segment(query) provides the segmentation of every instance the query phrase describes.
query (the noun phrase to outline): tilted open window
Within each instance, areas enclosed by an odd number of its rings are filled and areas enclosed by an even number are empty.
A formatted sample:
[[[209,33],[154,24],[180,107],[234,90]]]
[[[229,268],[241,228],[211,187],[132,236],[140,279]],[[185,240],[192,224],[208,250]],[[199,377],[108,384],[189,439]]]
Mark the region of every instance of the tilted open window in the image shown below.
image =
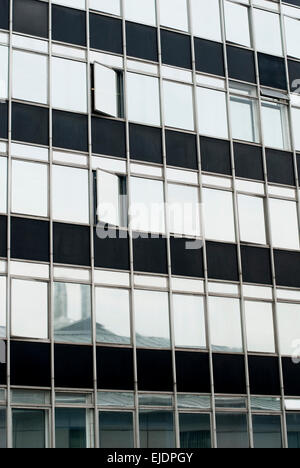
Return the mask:
[[[127,187],[126,178],[118,175],[101,170],[97,170],[97,221],[101,223],[108,224],[114,226],[127,227],[128,223]]]
[[[122,84],[122,73],[96,62],[94,64],[94,111],[106,115],[113,117],[122,117],[123,113],[122,92],[123,85]]]

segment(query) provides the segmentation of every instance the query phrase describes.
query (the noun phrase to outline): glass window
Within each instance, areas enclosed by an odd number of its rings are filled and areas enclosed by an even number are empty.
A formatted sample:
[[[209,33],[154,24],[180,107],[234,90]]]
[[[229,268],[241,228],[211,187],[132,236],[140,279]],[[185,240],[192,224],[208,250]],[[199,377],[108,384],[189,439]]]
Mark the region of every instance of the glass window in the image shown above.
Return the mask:
[[[52,0],[52,3],[58,4],[60,5],[67,6],[71,8],[85,9],[85,0]]]
[[[205,235],[207,239],[215,239],[225,241],[231,241],[235,242],[235,230],[233,206],[233,196],[231,192],[211,189],[203,189],[203,207],[204,213]]]
[[[129,291],[120,289],[104,288],[95,288],[96,312],[96,325],[97,341],[103,343],[131,344],[130,319],[130,300]]]
[[[164,193],[164,183],[160,181],[140,178],[135,177],[131,177],[130,183],[131,197],[130,216],[131,214],[131,228],[136,231],[143,231],[150,232],[165,233],[165,216]]]
[[[87,67],[85,63],[60,58],[52,57],[52,77],[51,82],[52,102],[53,108],[62,109],[70,111],[87,112]]]
[[[89,223],[89,194],[88,171],[80,169],[54,165],[53,168],[52,200],[53,204],[53,217],[57,220],[81,223]],[[79,186],[81,190],[77,190]]]
[[[169,224],[169,230],[171,233],[195,236],[200,236],[200,215],[199,192],[198,187],[192,187],[175,184],[168,184],[168,202]]]
[[[90,286],[86,285],[56,282],[54,285],[54,336],[56,342],[61,342],[91,343],[91,307]]]
[[[0,212],[5,213],[7,212],[7,158],[0,158]]]
[[[187,0],[159,0],[160,12],[160,21],[161,25],[175,29],[186,31],[188,31],[188,21]]]
[[[269,416],[263,415],[253,415],[252,419],[253,423],[254,448],[259,449],[278,449],[282,448],[281,418],[282,417],[274,415]]]
[[[291,449],[296,449],[300,448],[300,413],[295,413],[293,414],[291,413],[286,415],[287,426],[288,440],[288,447]]]
[[[134,293],[135,319],[136,337],[137,346],[143,347],[164,348],[170,348],[170,335],[169,312],[169,300],[168,293],[163,292],[145,291],[136,290]]]
[[[216,297],[209,297],[209,311],[211,335],[211,343],[214,351],[239,352],[243,351],[242,329],[241,322],[240,301],[236,299]]]
[[[249,196],[245,195],[238,195],[239,224],[240,228],[240,233],[241,241],[254,243],[259,244],[267,244],[266,233],[265,218],[264,201],[262,198]]]
[[[249,12],[249,8],[244,6],[235,4],[230,1],[225,1],[225,14],[226,34],[226,38],[228,42],[230,42],[243,45],[247,47],[251,47],[250,30]]]
[[[276,199],[269,199],[270,213],[270,220],[273,244],[275,247],[291,249],[299,249],[300,246],[299,241],[299,232],[298,219],[297,206],[296,202]]]
[[[259,142],[259,136],[257,116],[257,104],[255,100],[235,96],[231,96],[230,101],[231,120],[232,126],[232,134],[233,138],[239,140],[243,140],[251,142]]]
[[[171,127],[189,130],[194,130],[194,122],[193,99],[193,91],[191,86],[175,83],[174,82],[164,81],[163,85],[164,87],[164,106],[165,122],[166,126]]]
[[[245,301],[245,314],[246,318],[247,340],[248,352],[275,353],[274,323],[273,320],[273,309],[272,304],[261,302],[255,302]]]
[[[0,99],[8,99],[8,62],[9,56],[8,51],[9,51],[8,47],[0,45],[0,61],[1,65],[0,72]]]
[[[300,22],[298,19],[288,18],[290,17],[286,17],[284,18],[285,24],[285,30],[287,46],[287,54],[292,57],[299,58],[300,58],[300,52],[298,40],[296,38],[300,37]]]
[[[174,419],[173,412],[165,411],[149,411],[140,411],[139,419],[140,429],[140,444],[141,448],[174,448],[176,443],[175,438]]]
[[[89,5],[90,9],[94,10],[108,13],[116,15],[120,15],[120,0],[89,0]]]
[[[274,55],[282,55],[283,53],[280,19],[280,16],[277,14],[265,11],[258,9],[253,9],[254,21],[254,26],[255,32],[256,46],[257,50],[263,52]]]
[[[268,102],[262,102],[262,124],[264,140],[265,145],[268,147],[280,149],[289,149],[290,147],[289,125],[288,124],[287,110],[286,106],[279,104]]]
[[[211,448],[211,435],[210,420],[210,416],[206,414],[179,414],[180,436],[180,448],[195,448],[200,449]]]
[[[30,448],[35,449],[42,449],[46,448],[46,414],[44,410],[14,409],[12,411],[13,441],[13,448],[22,449],[26,449]]]
[[[300,133],[298,130],[300,127],[300,109],[296,108],[292,108],[292,120],[293,126],[294,142],[296,150],[300,150]]]
[[[55,411],[55,426],[56,444],[56,448],[63,449],[81,449],[88,448],[87,418],[86,409],[62,408],[57,408]]]
[[[116,226],[121,226],[126,227],[128,223],[127,189],[126,182],[126,178],[104,171],[98,170],[97,173],[97,214],[100,222]]]
[[[191,0],[192,15],[192,21],[193,31],[194,35],[204,38],[216,41],[222,41],[221,27],[220,12],[220,7],[219,0]]]
[[[47,283],[35,281],[24,281],[26,280],[13,279],[11,286],[11,328],[12,336],[19,337],[23,337],[41,339],[48,339],[48,287]]]
[[[0,279],[0,338],[2,337],[6,337],[6,277],[1,276]]]
[[[12,211],[15,213],[22,213],[30,215],[41,216],[47,217],[48,213],[48,165],[12,160]]]
[[[216,414],[217,436],[217,440],[218,448],[227,449],[234,449],[249,448],[248,429],[247,420],[247,416],[243,414]]]
[[[48,58],[42,55],[14,50],[12,59],[13,61],[12,84],[12,97],[16,99],[35,102],[44,104],[48,104]]]
[[[179,347],[194,348],[206,348],[206,335],[205,324],[204,301],[203,297],[174,294],[173,297],[174,317],[175,337],[175,346]]]
[[[155,0],[126,0],[124,3],[125,11],[125,15],[126,19],[140,23],[144,23],[149,24],[155,26],[156,24],[156,13]],[[98,0],[93,0],[96,1]]]
[[[6,448],[6,409],[0,407],[0,449],[2,449]]]
[[[299,346],[300,326],[300,305],[296,304],[278,303],[277,308],[278,326],[279,336],[280,350],[282,355],[292,356],[297,350]]]
[[[225,93],[223,92],[197,87],[197,103],[199,122],[199,132],[204,135],[224,138],[228,138],[227,106],[226,97]]]
[[[128,115],[129,120],[146,124],[159,126],[161,122],[160,113],[160,101],[159,82],[157,78],[131,73],[127,73]]]
[[[95,110],[104,114],[114,117],[119,117],[120,111],[119,74],[114,70],[108,67],[102,65],[98,63],[94,63],[94,106]]]
[[[99,426],[100,448],[134,448],[133,416],[133,412],[99,412]]]

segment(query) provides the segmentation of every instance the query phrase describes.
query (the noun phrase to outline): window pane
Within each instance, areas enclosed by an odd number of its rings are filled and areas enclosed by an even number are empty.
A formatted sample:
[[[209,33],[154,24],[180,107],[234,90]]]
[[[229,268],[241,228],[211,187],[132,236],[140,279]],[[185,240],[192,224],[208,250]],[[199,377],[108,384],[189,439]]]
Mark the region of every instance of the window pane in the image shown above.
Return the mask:
[[[6,409],[0,407],[0,449],[2,449],[6,448]]]
[[[241,322],[240,301],[237,299],[213,297],[209,297],[209,310],[211,334],[211,340],[213,351],[239,352],[243,351],[242,331]]]
[[[141,411],[139,416],[140,426],[140,444],[141,448],[175,448],[175,438],[174,421],[173,412],[161,411]]]
[[[99,170],[97,172],[97,214],[100,222],[116,226],[127,226],[127,209],[128,211],[126,192],[127,188],[125,179],[113,174]]]
[[[220,10],[219,0],[191,0],[192,14],[192,21],[193,31],[195,35],[208,39],[217,41],[221,41],[222,39],[221,29]]]
[[[193,94],[193,91],[191,86],[165,81],[164,82],[164,104],[165,122],[166,126],[171,127],[189,130],[194,130]]]
[[[91,343],[91,307],[90,286],[86,285],[62,283],[56,282],[54,285],[54,335],[55,341],[61,342]]]
[[[8,62],[9,58],[8,51],[9,51],[8,47],[0,45],[0,61],[1,65],[0,70],[0,99],[7,99],[8,97]]]
[[[0,279],[0,338],[2,337],[6,337],[6,280],[7,282],[6,277],[1,276]]]
[[[226,37],[227,41],[243,45],[247,47],[251,47],[250,31],[249,14],[249,8],[239,5],[237,5],[229,1],[225,1],[225,11],[226,33]]]
[[[74,409],[57,408],[55,411],[55,424],[56,444],[56,448],[65,449],[78,449],[82,449],[87,448],[86,409]]]
[[[0,212],[5,213],[7,212],[7,158],[0,158]]]
[[[31,215],[47,217],[48,213],[48,168],[46,165],[12,160],[12,211],[15,213],[21,213]]]
[[[48,284],[41,282],[37,282],[13,279],[11,287],[11,296],[12,300],[11,309],[12,331],[12,335],[18,337],[24,337],[40,339],[48,339]]]
[[[53,180],[52,189],[53,215],[54,219],[64,221],[83,223],[89,223],[89,195],[88,172],[89,171],[85,170],[53,165]],[[81,190],[77,190],[79,186]]]
[[[280,19],[279,15],[258,9],[253,9],[254,19],[254,27],[255,31],[256,43],[257,50],[270,54],[277,55],[283,55],[282,41]]]
[[[300,37],[300,21],[292,18],[285,17],[284,19],[285,23],[285,28],[287,47],[287,52],[289,56],[297,58],[300,58],[300,53],[299,46],[298,42],[296,38]]]
[[[89,8],[98,11],[109,13],[116,15],[120,15],[120,0],[89,0]]]
[[[169,223],[169,229],[171,233],[195,236],[200,236],[200,216],[199,193],[198,187],[191,187],[174,184],[168,184],[168,201]]]
[[[127,77],[128,111],[128,116],[129,120],[146,124],[159,126],[161,122],[160,115],[160,103],[159,82],[157,78],[140,75],[132,73],[128,73]]]
[[[127,20],[135,21],[139,23],[144,23],[149,24],[155,26],[156,24],[156,15],[155,0],[127,0],[124,2],[125,12],[125,16]]]
[[[134,177],[131,177],[130,183],[131,195],[131,204],[130,208],[131,222],[131,226],[133,230],[150,232],[165,233],[165,222],[164,199],[164,187],[163,182],[159,181]]]
[[[36,54],[14,50],[13,52],[12,93],[13,98],[23,100],[47,104],[48,100],[48,57]]]
[[[231,117],[233,138],[239,140],[243,140],[253,142],[258,142],[259,140],[258,134],[257,115],[257,109],[256,102],[250,99],[241,98],[232,96],[230,99],[231,109]]]
[[[247,333],[247,337],[248,351],[250,352],[275,353],[274,323],[273,322],[273,309],[271,304],[260,302],[255,302],[245,301],[245,309]]]
[[[210,420],[210,416],[205,414],[179,414],[180,434],[180,444],[181,448],[196,448],[198,449],[211,448],[211,439]]]
[[[78,62],[70,60],[53,57],[52,60],[52,79],[51,83],[52,97],[52,104],[54,108],[63,109],[71,111],[87,112],[87,78],[86,74],[87,72],[85,63]]]
[[[131,340],[130,323],[130,312],[129,291],[120,289],[96,288],[95,292],[96,302],[96,323],[97,341],[103,343],[109,343],[130,344]]]
[[[266,244],[266,230],[265,223],[264,200],[260,198],[243,195],[238,195],[239,222],[240,228],[240,236],[242,241],[255,243],[260,244]]]
[[[175,29],[186,31],[188,31],[188,19],[187,4],[187,0],[160,0],[159,4],[160,6],[160,19],[161,25],[169,27]]]
[[[297,413],[293,414],[287,414],[286,417],[287,422],[288,442],[288,447],[291,449],[296,449],[300,448],[300,413]]]
[[[204,135],[213,136],[223,138],[228,138],[227,108],[226,96],[223,92],[197,87],[197,102],[199,121],[199,132]]]
[[[136,290],[134,294],[135,316],[136,336],[137,346],[143,347],[166,348],[170,347],[170,336],[169,313],[169,302],[168,293],[148,291],[140,291]]]
[[[226,449],[231,448],[229,449],[238,448],[236,449],[245,448],[249,448],[248,430],[247,423],[247,416],[240,414],[216,414],[217,434],[217,440],[218,448]]]
[[[46,448],[46,433],[45,435],[46,418],[45,411],[41,410],[19,410],[13,409],[12,412],[13,438],[13,448],[24,449],[33,448],[42,449]]]
[[[270,220],[273,244],[276,247],[282,248],[299,249],[300,246],[299,241],[299,232],[298,221],[297,206],[296,202],[273,199],[269,199],[270,206]]]
[[[262,123],[264,139],[264,142],[267,147],[282,149],[289,149],[290,145],[289,132],[287,113],[286,107],[281,105],[269,103],[262,103]]]
[[[99,417],[100,448],[134,448],[133,420],[133,413],[129,412],[100,412]]]
[[[300,126],[300,109],[294,108],[292,108],[292,115],[293,129],[295,145],[296,150],[300,150],[300,133],[298,130]]]
[[[118,115],[118,109],[117,86],[117,73],[113,69],[109,68],[97,63],[94,63],[94,102],[95,110],[110,116],[117,117]]]
[[[253,425],[254,443],[254,448],[260,449],[264,448],[265,449],[269,448],[271,449],[282,448],[281,420],[281,416],[273,416],[257,415],[252,416]]]
[[[278,323],[280,350],[283,355],[292,356],[295,352],[297,350],[297,346],[299,342],[300,330],[300,305],[296,304],[290,304],[278,303],[277,305]]]
[[[206,337],[205,324],[204,305],[204,301],[202,297],[173,294],[175,338],[175,344],[177,347],[206,348]]]
[[[209,189],[203,189],[203,208],[204,212],[205,234],[206,238],[227,241],[231,241],[235,242],[235,231],[233,207],[233,197],[231,192]]]

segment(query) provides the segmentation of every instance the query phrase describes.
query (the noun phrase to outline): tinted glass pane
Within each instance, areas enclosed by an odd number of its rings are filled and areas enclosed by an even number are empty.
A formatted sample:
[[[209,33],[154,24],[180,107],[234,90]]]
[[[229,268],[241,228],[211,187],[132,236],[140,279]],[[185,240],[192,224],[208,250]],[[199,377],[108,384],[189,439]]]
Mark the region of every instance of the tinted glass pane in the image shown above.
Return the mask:
[[[249,448],[249,444],[247,422],[247,416],[238,414],[217,414],[216,418],[217,428],[217,438],[218,448],[228,449],[229,448],[234,449]]]
[[[81,11],[54,5],[52,5],[52,36],[53,40],[84,46],[86,45],[86,16],[85,12]]]
[[[133,414],[129,412],[100,412],[99,417],[100,443],[100,448],[133,448],[134,444],[133,423]]]
[[[281,416],[274,416],[254,415],[252,418],[253,422],[254,444],[254,448],[268,448],[272,449],[277,448],[282,448],[281,422]]]
[[[0,408],[0,449],[6,448],[6,409],[2,408]]]
[[[286,418],[287,422],[288,442],[288,444],[289,448],[296,449],[300,448],[300,416],[299,412],[294,414],[287,414]]]
[[[181,448],[195,448],[199,449],[206,448],[211,448],[210,416],[203,414],[179,414],[180,436],[180,444]]]
[[[140,440],[141,448],[175,448],[175,441],[174,420],[172,412],[163,411],[140,411]]]
[[[20,448],[18,449],[27,448],[25,449],[32,448],[42,449],[46,447],[46,437],[45,430],[46,416],[44,411],[40,410],[18,410],[14,409],[12,414],[13,434],[13,448]]]
[[[86,409],[73,409],[57,408],[55,412],[55,418],[56,424],[55,428],[56,438],[56,448],[74,448],[87,448],[86,414]]]
[[[14,0],[13,5],[13,29],[18,32],[36,36],[47,37],[48,35],[48,3],[35,0]]]

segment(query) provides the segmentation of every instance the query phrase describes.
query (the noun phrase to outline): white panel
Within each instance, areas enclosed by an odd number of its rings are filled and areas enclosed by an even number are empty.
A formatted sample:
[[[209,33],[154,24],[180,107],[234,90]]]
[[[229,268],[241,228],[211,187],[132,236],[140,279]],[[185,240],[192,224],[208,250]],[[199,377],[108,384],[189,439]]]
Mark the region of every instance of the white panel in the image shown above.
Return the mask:
[[[94,76],[95,98],[95,110],[102,113],[115,117],[119,116],[118,115],[117,94],[117,75],[115,71],[98,63],[94,63]]]
[[[0,60],[1,64],[0,71],[0,99],[7,99],[8,97],[8,47],[4,46],[0,46]]]
[[[71,60],[53,57],[52,60],[52,81],[51,85],[52,93],[52,103],[54,108],[69,110],[70,111],[87,112],[87,64]]]
[[[98,219],[102,222],[117,226],[119,225],[120,215],[119,192],[119,177],[115,175],[99,170],[97,172],[97,198],[98,202],[97,211]]]

